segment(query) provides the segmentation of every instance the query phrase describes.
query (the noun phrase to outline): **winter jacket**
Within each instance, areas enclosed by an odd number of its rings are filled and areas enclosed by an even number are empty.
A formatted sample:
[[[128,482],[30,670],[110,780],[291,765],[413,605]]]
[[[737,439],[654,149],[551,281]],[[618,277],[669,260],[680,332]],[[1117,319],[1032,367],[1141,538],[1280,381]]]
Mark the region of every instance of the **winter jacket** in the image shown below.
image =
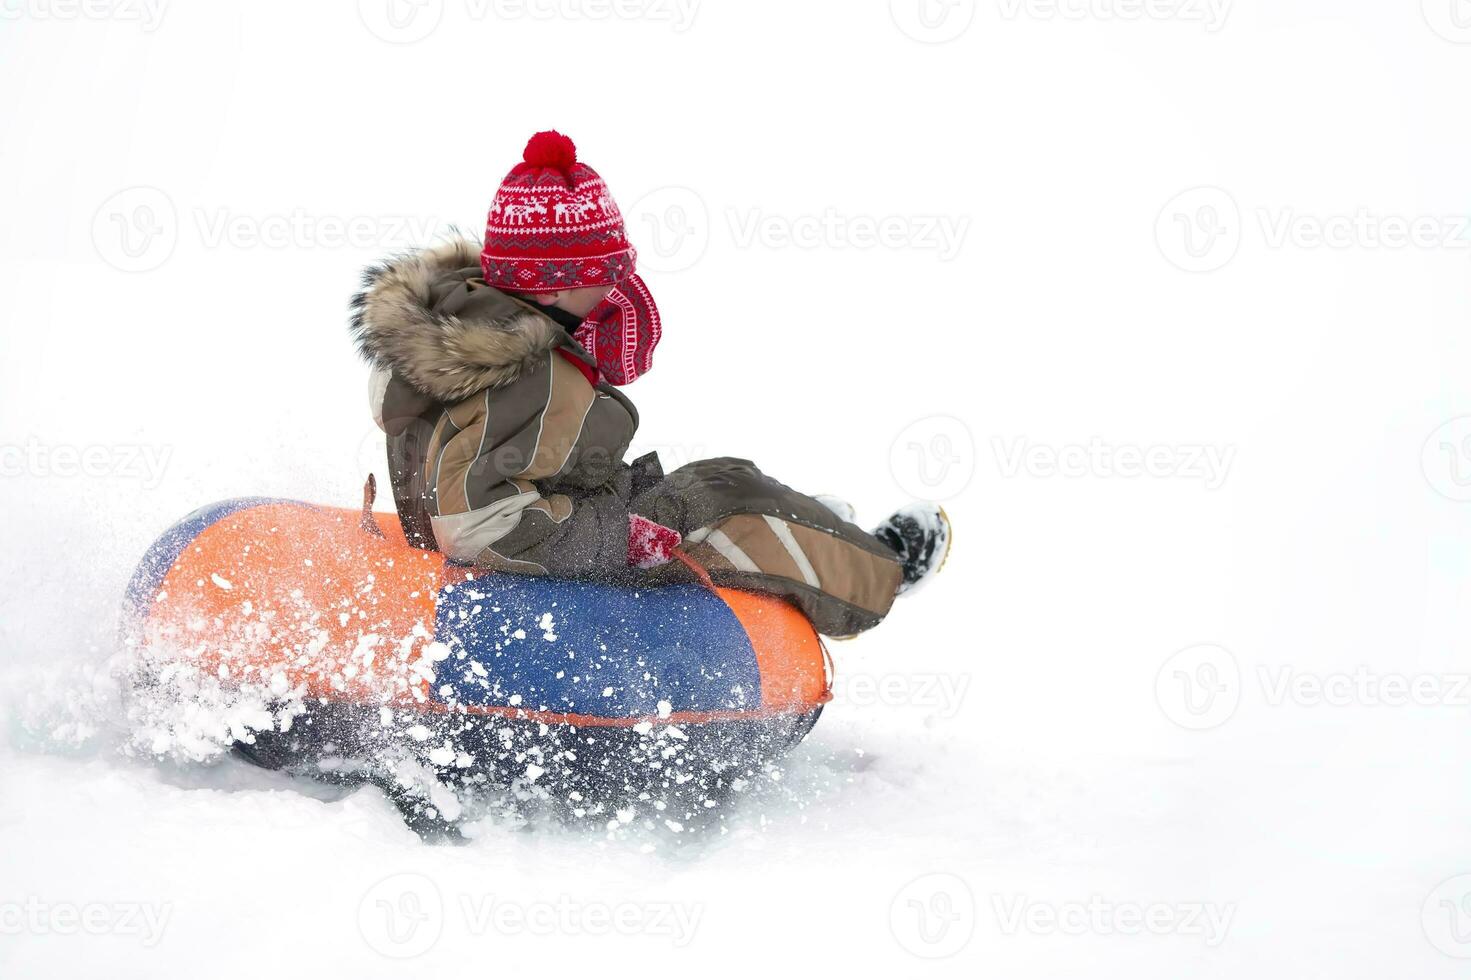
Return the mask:
[[[571,359],[592,367],[593,360],[560,325],[532,307],[489,286],[480,277],[477,245],[459,240],[368,269],[363,290],[354,299],[352,329],[359,349],[374,365],[371,399],[376,419],[387,435],[389,473],[401,522],[410,541],[469,564],[511,572],[628,579],[656,584],[692,581],[690,570],[675,561],[646,574],[627,567],[629,513],[641,514],[683,534],[686,552],[718,584],[779,595],[796,604],[822,633],[845,636],[870,628],[887,614],[903,575],[896,556],[885,544],[817,501],[765,475],[750,461],[726,458],[697,461],[664,476],[653,458],[621,462],[638,425],[637,411],[622,393],[608,385],[593,385]]]
[[[605,384],[594,385],[567,357],[591,366],[594,361],[562,327],[530,305],[488,286],[481,277],[477,245],[459,239],[367,270],[363,290],[353,298],[352,330],[360,352],[375,366],[371,395],[376,419],[387,435],[389,469],[396,503],[410,540],[461,561],[500,570],[578,576],[626,566],[629,500],[638,487],[623,457],[639,424],[635,407],[622,393]]]

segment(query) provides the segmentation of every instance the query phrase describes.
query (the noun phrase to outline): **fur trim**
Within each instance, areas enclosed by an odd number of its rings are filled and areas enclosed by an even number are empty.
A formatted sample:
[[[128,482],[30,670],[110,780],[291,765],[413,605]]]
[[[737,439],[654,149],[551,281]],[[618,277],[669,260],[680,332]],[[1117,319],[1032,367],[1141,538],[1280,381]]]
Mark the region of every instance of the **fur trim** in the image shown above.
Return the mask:
[[[435,282],[452,271],[479,265],[480,246],[459,238],[436,246],[392,258],[363,272],[363,289],[351,300],[351,332],[360,353],[376,366],[385,368],[420,391],[443,402],[457,402],[487,388],[504,387],[533,369],[566,338],[565,331],[546,316],[521,306],[503,317],[468,319],[436,313],[431,307],[430,289]]]

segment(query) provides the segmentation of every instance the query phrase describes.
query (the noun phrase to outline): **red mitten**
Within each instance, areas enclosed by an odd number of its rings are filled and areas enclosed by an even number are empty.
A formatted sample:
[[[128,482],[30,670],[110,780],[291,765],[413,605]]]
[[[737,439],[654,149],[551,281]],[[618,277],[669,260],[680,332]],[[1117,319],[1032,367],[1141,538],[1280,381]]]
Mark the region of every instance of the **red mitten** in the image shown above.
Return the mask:
[[[628,564],[646,569],[665,564],[672,560],[674,549],[680,545],[683,537],[676,531],[636,514],[629,514],[629,535]]]

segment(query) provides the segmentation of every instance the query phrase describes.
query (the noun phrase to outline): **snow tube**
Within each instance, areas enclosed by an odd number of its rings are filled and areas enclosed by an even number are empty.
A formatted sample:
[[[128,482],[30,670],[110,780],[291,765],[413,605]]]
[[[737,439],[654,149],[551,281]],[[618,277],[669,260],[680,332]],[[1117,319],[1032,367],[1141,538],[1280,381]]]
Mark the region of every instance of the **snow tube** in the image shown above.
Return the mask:
[[[594,582],[508,575],[461,566],[408,544],[395,516],[253,497],[227,501],[197,510],[159,538],[141,562],[128,588],[130,643],[170,648],[202,675],[298,705],[288,724],[253,733],[239,745],[253,761],[275,767],[341,765],[344,758],[368,759],[385,747],[421,749],[421,761],[443,769],[537,778],[556,766],[570,774],[597,772],[626,785],[629,760],[650,761],[665,775],[683,758],[695,770],[761,764],[801,740],[830,696],[824,647],[808,621],[793,606],[773,597],[694,584],[640,589]]]

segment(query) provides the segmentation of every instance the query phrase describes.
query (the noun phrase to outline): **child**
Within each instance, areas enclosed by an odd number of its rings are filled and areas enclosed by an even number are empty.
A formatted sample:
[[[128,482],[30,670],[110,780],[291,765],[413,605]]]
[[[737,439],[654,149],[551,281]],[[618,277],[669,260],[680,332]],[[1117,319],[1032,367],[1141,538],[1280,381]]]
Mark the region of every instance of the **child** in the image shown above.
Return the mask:
[[[635,267],[620,213],[599,175],[576,159],[574,143],[557,132],[533,136],[491,204],[483,247],[461,239],[391,260],[366,272],[363,290],[352,299],[352,330],[360,352],[374,365],[371,394],[375,417],[387,435],[389,472],[396,506],[409,541],[474,566],[528,574],[689,582],[695,574],[675,559],[677,548],[719,584],[782,595],[799,606],[822,634],[851,636],[880,622],[896,595],[914,588],[940,570],[951,540],[948,519],[937,505],[915,504],[900,510],[870,534],[855,526],[847,504],[805,496],[764,475],[749,460],[704,459],[664,476],[655,454],[623,462],[639,420],[633,404],[619,389],[649,370],[660,332],[659,311]]]

